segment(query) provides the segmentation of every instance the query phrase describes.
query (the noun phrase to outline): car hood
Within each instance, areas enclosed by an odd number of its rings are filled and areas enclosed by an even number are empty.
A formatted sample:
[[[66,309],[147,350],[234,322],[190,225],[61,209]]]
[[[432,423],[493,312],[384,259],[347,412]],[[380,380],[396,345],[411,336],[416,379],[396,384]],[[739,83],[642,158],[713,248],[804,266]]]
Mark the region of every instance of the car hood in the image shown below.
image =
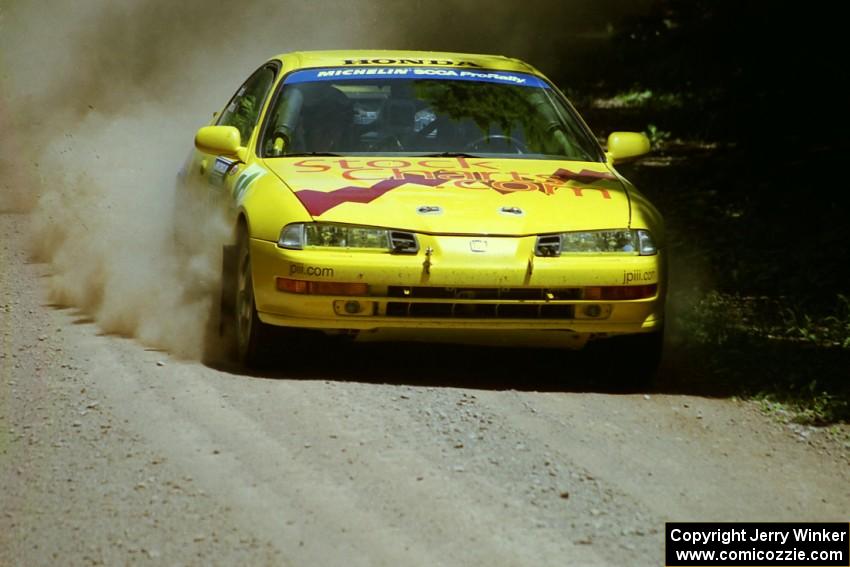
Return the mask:
[[[629,200],[625,188],[604,164],[592,162],[451,157],[447,158],[301,157],[266,159],[265,163],[290,189],[313,218],[321,221],[380,226],[436,234],[468,234],[519,235],[585,229],[627,227],[629,222]]]

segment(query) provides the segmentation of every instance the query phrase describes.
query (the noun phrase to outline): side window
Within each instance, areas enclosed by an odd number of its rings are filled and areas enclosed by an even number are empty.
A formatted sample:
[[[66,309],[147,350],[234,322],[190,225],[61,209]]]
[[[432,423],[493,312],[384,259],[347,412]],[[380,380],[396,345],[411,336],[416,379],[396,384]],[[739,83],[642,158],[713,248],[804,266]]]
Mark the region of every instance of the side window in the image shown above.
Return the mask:
[[[262,105],[275,77],[275,69],[267,65],[257,71],[240,87],[219,119],[218,125],[233,126],[239,130],[243,144],[247,143],[257,123]]]

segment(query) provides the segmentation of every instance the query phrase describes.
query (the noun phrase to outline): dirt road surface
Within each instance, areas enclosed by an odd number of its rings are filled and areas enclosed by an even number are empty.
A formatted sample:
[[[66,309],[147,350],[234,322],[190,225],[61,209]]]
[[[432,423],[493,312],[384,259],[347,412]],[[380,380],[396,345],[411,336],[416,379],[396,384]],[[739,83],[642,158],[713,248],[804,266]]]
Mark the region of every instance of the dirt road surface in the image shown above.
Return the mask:
[[[127,338],[103,334],[84,313],[48,304],[44,281],[50,267],[27,260],[25,215],[1,214],[0,225],[0,565],[412,565],[662,565],[664,521],[811,520],[846,521],[850,505],[850,450],[823,431],[792,429],[743,402],[655,392],[617,396],[584,379],[570,380],[573,357],[548,351],[369,345],[303,355],[262,376],[177,359]]]

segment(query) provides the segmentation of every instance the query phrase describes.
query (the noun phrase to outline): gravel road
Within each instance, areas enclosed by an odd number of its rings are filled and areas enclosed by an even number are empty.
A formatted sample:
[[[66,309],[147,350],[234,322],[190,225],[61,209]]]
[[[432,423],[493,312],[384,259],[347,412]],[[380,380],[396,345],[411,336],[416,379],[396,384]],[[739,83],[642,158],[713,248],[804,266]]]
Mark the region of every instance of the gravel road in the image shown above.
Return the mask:
[[[826,431],[790,427],[760,413],[752,403],[658,392],[616,395],[569,371],[593,363],[550,351],[371,345],[301,353],[298,360],[282,359],[277,370],[261,375],[245,374],[148,349],[133,339],[103,333],[84,312],[48,304],[45,281],[50,266],[29,261],[26,251],[26,216],[0,213],[0,565],[289,565],[293,566],[420,565],[662,565],[664,521],[846,520],[850,505],[850,449]]]

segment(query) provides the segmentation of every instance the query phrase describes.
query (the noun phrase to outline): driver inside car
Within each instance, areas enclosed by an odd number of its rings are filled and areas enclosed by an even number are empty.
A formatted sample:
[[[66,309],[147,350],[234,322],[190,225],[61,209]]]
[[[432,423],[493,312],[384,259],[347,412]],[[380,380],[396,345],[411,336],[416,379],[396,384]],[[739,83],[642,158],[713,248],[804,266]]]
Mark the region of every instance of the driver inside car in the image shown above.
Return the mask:
[[[299,127],[299,133],[304,145],[303,150],[312,153],[319,153],[345,151],[353,150],[349,137],[354,114],[353,106],[346,95],[336,87],[321,85],[325,87],[318,92],[312,93],[310,98],[305,99],[313,104],[305,104],[302,109]]]

